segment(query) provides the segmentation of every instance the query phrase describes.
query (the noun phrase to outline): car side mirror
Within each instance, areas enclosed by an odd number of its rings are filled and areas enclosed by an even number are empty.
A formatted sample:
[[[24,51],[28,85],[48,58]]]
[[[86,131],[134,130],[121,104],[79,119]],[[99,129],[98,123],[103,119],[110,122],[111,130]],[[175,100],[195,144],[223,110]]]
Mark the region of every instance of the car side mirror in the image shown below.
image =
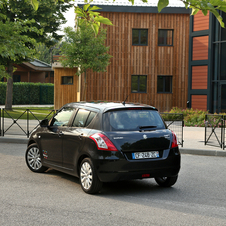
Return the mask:
[[[48,127],[49,120],[48,119],[44,119],[40,122],[40,126],[43,127]]]

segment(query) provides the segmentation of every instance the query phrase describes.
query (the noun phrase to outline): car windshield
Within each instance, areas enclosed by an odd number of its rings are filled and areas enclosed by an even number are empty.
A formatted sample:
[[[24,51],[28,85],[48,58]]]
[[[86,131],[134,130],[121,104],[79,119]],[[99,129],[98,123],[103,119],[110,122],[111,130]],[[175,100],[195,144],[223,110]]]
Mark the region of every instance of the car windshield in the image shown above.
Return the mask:
[[[133,110],[127,109],[129,110],[123,110],[111,111],[104,113],[103,118],[103,127],[104,131],[129,131],[146,130],[161,129],[165,129],[166,127],[157,111],[146,109],[141,109]]]

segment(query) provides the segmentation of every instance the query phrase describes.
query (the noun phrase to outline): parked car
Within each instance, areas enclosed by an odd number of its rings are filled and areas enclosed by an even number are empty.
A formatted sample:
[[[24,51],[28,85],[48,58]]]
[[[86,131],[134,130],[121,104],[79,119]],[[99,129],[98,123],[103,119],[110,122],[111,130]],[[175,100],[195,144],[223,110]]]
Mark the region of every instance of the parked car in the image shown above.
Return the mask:
[[[80,178],[81,186],[85,193],[95,193],[101,190],[102,182],[110,182],[122,180],[134,179],[155,178],[155,180],[160,186],[169,187],[175,184],[177,180],[180,167],[180,154],[175,134],[167,128],[156,108],[146,105],[142,105],[119,103],[96,103],[79,102],[67,104],[60,109],[50,121],[46,119],[41,122],[39,127],[32,133],[29,139],[25,157],[28,168],[34,172],[43,172],[50,168],[70,174]]]

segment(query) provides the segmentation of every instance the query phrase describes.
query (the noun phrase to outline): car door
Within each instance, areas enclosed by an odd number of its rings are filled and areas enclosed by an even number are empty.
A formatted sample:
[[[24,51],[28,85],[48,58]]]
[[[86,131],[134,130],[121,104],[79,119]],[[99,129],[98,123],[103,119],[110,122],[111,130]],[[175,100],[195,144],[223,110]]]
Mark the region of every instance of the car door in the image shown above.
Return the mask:
[[[88,129],[87,127],[95,116],[97,112],[93,112],[88,110],[82,109],[78,109],[78,110],[73,121],[71,128],[68,128],[64,135],[63,144],[63,166],[65,167],[73,170],[77,161],[79,154],[81,151],[84,144],[85,139],[88,135],[91,129]]]
[[[42,134],[40,138],[41,146],[44,158],[44,162],[55,165],[60,166],[62,166],[62,161],[63,157],[62,152],[63,137],[65,132],[68,128],[69,123],[75,110],[75,108],[69,107],[64,107],[52,118],[49,126],[46,130],[46,132]]]

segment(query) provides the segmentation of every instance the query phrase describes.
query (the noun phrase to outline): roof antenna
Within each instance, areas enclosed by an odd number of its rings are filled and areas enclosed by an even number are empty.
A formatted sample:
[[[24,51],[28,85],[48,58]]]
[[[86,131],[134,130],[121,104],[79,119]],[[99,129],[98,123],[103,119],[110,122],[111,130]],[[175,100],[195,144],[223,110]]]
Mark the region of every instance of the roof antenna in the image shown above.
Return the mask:
[[[125,107],[125,103],[129,95],[129,93],[126,98],[122,103]]]

